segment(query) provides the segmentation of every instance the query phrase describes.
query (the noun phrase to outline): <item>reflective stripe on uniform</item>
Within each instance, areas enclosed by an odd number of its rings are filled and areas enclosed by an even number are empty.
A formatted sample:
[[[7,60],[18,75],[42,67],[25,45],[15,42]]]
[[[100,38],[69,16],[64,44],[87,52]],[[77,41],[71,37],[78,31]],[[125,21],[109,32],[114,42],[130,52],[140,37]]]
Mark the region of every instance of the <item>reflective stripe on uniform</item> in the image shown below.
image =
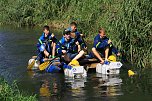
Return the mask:
[[[42,44],[42,41],[39,39],[40,44]]]
[[[57,48],[57,52],[58,54],[58,50],[61,48]]]
[[[96,48],[99,47],[97,46],[102,42],[98,42],[98,44],[97,43]]]
[[[80,45],[83,46],[83,44],[86,45],[83,43]]]

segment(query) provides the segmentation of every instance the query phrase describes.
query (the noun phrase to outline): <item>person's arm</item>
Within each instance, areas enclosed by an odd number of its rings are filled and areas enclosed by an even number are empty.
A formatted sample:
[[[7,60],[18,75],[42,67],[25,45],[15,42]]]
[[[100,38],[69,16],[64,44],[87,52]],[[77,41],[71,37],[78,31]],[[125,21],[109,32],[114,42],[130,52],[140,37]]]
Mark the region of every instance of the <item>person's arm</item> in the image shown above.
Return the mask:
[[[86,43],[85,42],[81,36],[78,40],[82,49],[86,49],[87,47]]]
[[[64,46],[64,42],[63,38],[56,44],[56,48],[57,54],[61,55],[67,53],[67,48],[66,50]]]
[[[78,41],[77,40],[76,44],[78,48],[78,53],[81,49],[81,47]]]
[[[53,42],[52,53],[52,58],[56,57],[55,56],[55,53],[56,43]]]
[[[52,42],[57,43],[58,41],[56,37],[54,36],[52,37],[51,38]]]
[[[86,49],[87,47],[87,46],[84,40],[83,39],[83,38],[79,32],[76,32],[76,36],[80,46],[81,46],[82,49]]]
[[[36,45],[38,49],[39,49],[39,48],[44,42],[44,36],[42,35],[38,40],[38,41],[37,45]]]
[[[56,45],[56,50],[57,54],[61,55],[62,54],[62,50],[61,43],[59,41]]]
[[[42,44],[43,44],[45,39],[44,40],[44,36],[41,36],[38,40],[39,43]]]
[[[58,40],[57,39],[54,34],[53,32],[49,37],[49,41],[52,42],[57,43]]]
[[[116,53],[116,56],[120,56],[121,55],[120,52],[116,49],[117,48],[112,45],[112,47],[111,45],[112,51],[115,55]]]

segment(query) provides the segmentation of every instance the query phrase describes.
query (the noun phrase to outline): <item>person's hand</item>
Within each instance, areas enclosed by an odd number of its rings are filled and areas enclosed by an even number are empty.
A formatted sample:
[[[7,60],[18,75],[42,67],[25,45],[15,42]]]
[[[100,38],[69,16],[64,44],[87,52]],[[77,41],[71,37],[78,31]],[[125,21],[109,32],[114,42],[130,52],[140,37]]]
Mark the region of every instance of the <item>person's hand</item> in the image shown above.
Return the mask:
[[[79,45],[79,42],[77,40],[76,45]]]
[[[101,59],[100,64],[104,64],[104,60],[102,60]]]
[[[108,43],[108,44],[112,43],[112,42],[109,38]]]
[[[62,53],[65,54],[66,52],[66,50],[62,50]]]
[[[122,55],[118,52],[117,55],[118,56]]]
[[[83,37],[84,37],[84,34],[81,33],[80,36]]]
[[[52,58],[52,55],[49,55],[48,57],[49,59]]]
[[[51,36],[52,37],[54,37],[55,36],[53,32]]]
[[[86,50],[87,50],[87,47],[83,48]]]

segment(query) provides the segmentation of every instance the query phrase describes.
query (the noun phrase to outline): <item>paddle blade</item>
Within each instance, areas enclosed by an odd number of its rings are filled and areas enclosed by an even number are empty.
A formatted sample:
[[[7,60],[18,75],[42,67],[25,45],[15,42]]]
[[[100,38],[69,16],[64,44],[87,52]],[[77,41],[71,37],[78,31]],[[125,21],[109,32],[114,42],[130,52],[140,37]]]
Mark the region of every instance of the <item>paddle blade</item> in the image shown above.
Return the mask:
[[[45,62],[40,65],[39,66],[39,70],[41,70],[41,71],[47,68],[50,63],[50,61],[47,61]]]
[[[32,64],[29,64],[27,68],[28,70],[32,69],[35,63],[35,60],[34,60],[30,63]]]

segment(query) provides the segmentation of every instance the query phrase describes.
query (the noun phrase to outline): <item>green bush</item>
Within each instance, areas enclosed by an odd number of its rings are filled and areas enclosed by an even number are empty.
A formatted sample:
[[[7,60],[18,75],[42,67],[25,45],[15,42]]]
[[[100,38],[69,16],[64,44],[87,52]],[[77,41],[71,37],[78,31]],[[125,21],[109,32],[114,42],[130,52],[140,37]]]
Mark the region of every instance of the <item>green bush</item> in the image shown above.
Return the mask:
[[[0,101],[37,101],[35,94],[34,96],[30,96],[26,94],[25,95],[22,91],[21,93],[18,87],[15,82],[11,85],[7,85],[9,84],[4,80],[1,78],[0,79]]]

